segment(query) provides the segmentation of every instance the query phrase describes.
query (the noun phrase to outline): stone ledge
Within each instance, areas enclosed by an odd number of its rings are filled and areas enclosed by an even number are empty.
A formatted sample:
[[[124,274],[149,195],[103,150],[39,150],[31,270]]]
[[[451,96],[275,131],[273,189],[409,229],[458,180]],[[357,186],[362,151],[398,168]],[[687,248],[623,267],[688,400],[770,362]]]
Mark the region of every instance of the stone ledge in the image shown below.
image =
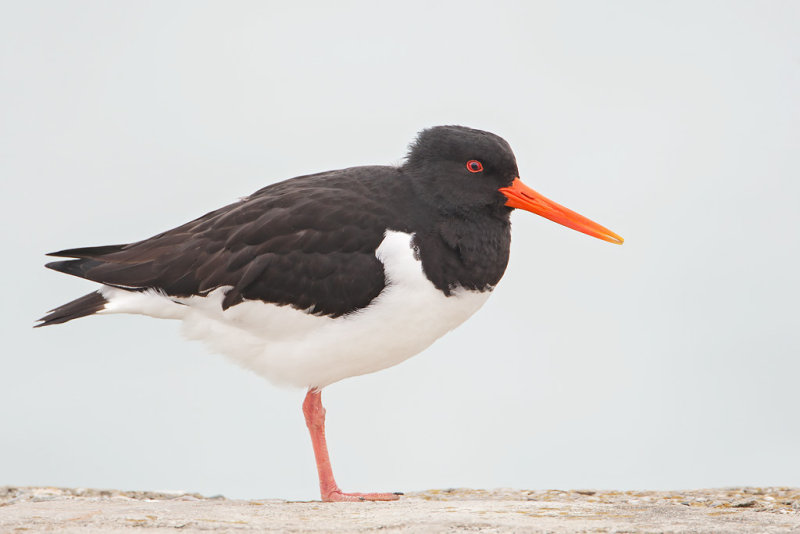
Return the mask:
[[[472,532],[674,532],[697,533],[726,532],[800,532],[800,488],[733,488],[679,491],[522,490],[500,489],[494,490],[448,489],[412,493],[393,503],[344,503],[292,502],[281,500],[228,500],[221,496],[205,497],[199,494],[39,487],[0,487],[0,532],[42,532],[56,530],[69,533],[123,532],[134,528],[136,533],[165,532],[178,529],[182,532],[369,532],[379,530],[395,532],[424,533],[468,530]]]

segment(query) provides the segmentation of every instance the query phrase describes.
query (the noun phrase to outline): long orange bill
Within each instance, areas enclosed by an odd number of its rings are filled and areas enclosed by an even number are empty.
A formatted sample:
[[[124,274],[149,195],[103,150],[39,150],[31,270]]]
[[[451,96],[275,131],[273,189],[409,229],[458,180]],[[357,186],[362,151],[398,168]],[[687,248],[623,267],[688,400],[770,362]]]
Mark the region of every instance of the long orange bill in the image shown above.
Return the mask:
[[[508,199],[505,206],[526,210],[573,229],[591,236],[616,244],[622,244],[624,240],[615,233],[583,216],[552,201],[525,185],[519,178],[515,178],[511,186],[499,189]]]

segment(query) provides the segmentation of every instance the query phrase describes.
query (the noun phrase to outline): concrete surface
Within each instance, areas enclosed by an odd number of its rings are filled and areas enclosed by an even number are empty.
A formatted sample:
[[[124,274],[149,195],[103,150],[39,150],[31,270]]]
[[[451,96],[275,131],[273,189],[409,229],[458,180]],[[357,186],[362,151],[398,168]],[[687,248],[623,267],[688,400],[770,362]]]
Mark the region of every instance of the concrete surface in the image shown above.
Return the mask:
[[[572,491],[476,490],[465,489],[435,490],[410,494],[393,503],[346,503],[290,502],[279,500],[228,500],[222,497],[207,498],[196,494],[79,489],[16,487],[0,487],[0,532],[38,532],[91,533],[110,532],[161,533],[176,530],[182,532],[369,532],[374,531],[424,533],[457,532],[679,532],[683,533],[800,532],[800,488],[737,488],[662,492],[648,491],[608,491],[576,490]]]

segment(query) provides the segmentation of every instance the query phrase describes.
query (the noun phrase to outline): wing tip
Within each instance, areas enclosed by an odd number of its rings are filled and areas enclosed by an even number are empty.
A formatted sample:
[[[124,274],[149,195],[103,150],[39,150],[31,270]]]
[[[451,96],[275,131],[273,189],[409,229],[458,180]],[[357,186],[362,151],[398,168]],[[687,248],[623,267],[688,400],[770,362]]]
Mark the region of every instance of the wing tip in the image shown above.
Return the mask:
[[[81,259],[94,259],[120,251],[128,245],[122,244],[118,244],[116,245],[110,245],[86,247],[67,249],[46,253],[47,256],[54,257],[59,257]]]

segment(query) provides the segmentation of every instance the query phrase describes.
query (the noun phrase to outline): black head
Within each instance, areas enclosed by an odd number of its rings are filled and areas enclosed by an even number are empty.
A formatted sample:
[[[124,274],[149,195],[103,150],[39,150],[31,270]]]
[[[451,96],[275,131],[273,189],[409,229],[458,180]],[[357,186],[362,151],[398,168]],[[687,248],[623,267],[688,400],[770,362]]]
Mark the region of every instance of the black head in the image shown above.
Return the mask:
[[[511,209],[518,208],[535,213],[558,223],[603,240],[618,244],[624,242],[621,237],[598,224],[546,198],[521,182],[513,152],[506,141],[491,133],[460,126],[439,126],[422,131],[411,146],[406,163],[401,169],[410,175],[413,187],[419,198],[434,206],[444,215],[460,215],[465,218],[480,214],[498,217],[507,221]]]
[[[508,143],[500,137],[491,133],[461,126],[439,126],[423,130],[411,146],[403,170],[409,173],[421,198],[427,199],[444,211],[450,213],[490,210],[506,215],[511,211],[505,204],[507,199],[498,189],[509,186],[518,175],[516,160]]]

